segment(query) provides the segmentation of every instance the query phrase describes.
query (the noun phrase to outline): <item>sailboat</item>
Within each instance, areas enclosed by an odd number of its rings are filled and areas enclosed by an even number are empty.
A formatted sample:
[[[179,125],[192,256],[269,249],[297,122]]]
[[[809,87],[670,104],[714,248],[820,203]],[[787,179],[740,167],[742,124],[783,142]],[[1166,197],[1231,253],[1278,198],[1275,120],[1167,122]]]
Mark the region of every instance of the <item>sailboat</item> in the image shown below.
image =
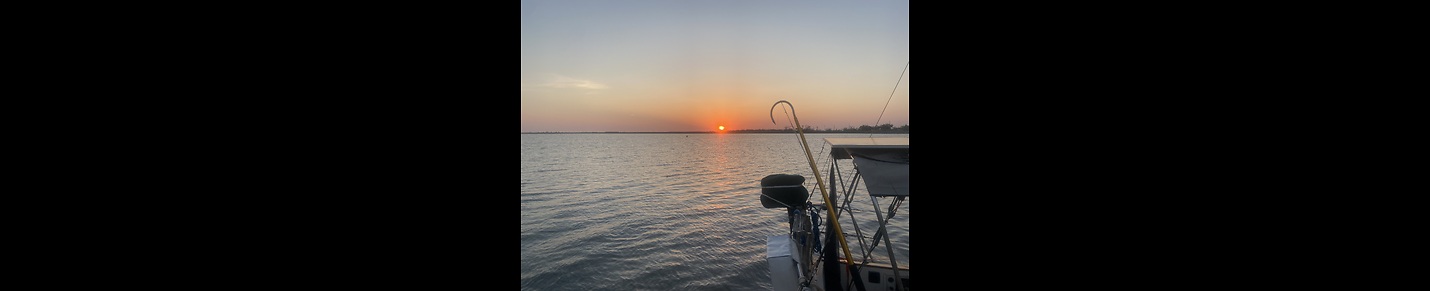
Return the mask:
[[[822,175],[796,117],[795,128],[812,172],[817,192],[813,193],[804,185],[809,180],[802,174],[772,174],[761,179],[760,203],[767,209],[784,209],[788,220],[788,232],[768,236],[766,257],[774,291],[909,290],[908,242],[892,241],[887,229],[891,222],[902,221],[907,225],[907,213],[900,217],[897,211],[909,196],[909,137],[824,138],[823,143],[829,146],[827,175]],[[851,205],[864,202],[863,209],[873,211],[859,211]],[[793,105],[783,99],[774,105],[787,104],[793,114]],[[872,229],[862,229],[859,225],[877,225]],[[846,168],[853,174],[845,177]]]

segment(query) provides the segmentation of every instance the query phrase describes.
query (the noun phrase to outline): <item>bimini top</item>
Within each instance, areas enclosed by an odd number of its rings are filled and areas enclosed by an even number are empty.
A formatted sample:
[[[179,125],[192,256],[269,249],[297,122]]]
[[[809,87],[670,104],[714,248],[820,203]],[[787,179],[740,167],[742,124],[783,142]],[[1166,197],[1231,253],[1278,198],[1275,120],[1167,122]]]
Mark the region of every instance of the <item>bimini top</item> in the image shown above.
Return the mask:
[[[909,138],[825,138],[826,143],[831,144],[831,156],[835,159],[852,159],[857,171],[863,178],[869,194],[873,196],[909,196]]]
[[[849,152],[902,152],[907,154],[909,147],[909,138],[905,137],[895,137],[891,138],[824,138],[825,142],[831,145],[831,155],[836,159],[850,159]]]

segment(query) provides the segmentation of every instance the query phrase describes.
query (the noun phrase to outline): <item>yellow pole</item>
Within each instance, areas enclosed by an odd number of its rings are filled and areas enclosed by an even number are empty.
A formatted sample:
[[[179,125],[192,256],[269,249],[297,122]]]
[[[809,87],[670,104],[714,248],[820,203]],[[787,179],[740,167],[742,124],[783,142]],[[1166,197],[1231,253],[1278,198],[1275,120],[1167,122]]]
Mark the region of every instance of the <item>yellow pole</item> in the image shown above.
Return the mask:
[[[818,186],[827,209],[831,217],[831,221],[841,245],[842,250],[844,254],[844,260],[848,269],[853,267],[852,256],[835,211],[832,206],[831,200],[828,194],[808,146],[808,143],[803,134],[801,125],[799,123],[792,104],[785,100],[780,100],[774,104],[771,109],[771,115],[772,123],[774,122],[772,111],[779,103],[785,103],[790,107],[794,120],[796,126],[796,130],[799,136],[809,164],[814,174]]]

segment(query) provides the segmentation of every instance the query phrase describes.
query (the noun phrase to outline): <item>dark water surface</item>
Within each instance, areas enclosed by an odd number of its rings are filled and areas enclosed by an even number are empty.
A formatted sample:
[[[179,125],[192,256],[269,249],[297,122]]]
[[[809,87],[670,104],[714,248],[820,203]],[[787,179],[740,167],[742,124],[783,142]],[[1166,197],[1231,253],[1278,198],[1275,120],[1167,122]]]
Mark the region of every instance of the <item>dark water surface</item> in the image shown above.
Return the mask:
[[[786,233],[785,210],[763,208],[758,199],[760,179],[771,174],[802,174],[816,201],[819,192],[796,134],[521,134],[521,290],[771,290],[765,254],[766,236]],[[824,137],[868,137],[868,134],[808,134],[811,148],[822,175],[828,174],[828,146],[823,144]],[[908,201],[898,211],[905,220],[890,227],[891,240],[907,243]],[[901,266],[908,265],[906,252],[899,254]],[[905,134],[874,135],[874,137],[909,137]],[[854,204],[869,204],[865,196]]]

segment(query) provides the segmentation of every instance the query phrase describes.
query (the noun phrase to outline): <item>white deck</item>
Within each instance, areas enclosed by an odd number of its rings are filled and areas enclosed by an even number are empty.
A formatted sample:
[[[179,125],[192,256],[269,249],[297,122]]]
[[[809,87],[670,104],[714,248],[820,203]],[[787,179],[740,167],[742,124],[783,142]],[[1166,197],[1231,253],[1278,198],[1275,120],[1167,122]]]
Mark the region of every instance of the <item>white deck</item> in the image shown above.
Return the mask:
[[[791,251],[790,238],[786,235],[772,235],[768,236],[767,247],[767,260],[769,267],[773,290],[778,291],[795,291],[800,290],[798,283],[800,279],[795,258],[791,256]]]

